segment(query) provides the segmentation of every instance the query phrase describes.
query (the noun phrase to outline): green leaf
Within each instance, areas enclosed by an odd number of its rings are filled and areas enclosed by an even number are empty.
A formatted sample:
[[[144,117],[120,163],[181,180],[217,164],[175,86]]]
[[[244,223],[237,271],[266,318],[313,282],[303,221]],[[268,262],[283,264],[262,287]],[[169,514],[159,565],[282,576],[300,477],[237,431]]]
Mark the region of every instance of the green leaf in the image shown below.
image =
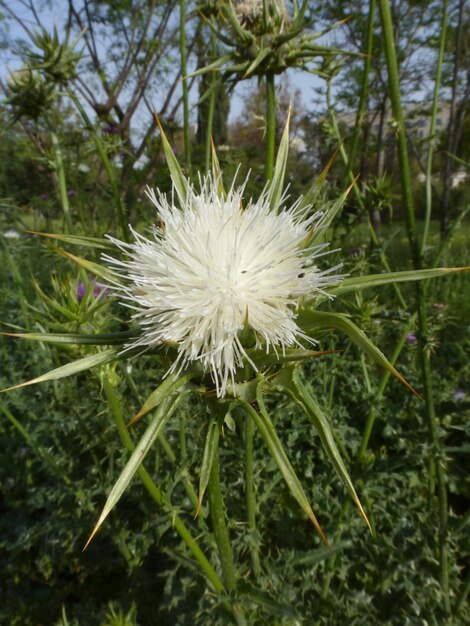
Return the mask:
[[[258,367],[273,365],[277,364],[301,361],[312,358],[317,358],[339,352],[334,350],[324,351],[317,351],[305,349],[288,348],[277,354],[273,351],[267,354],[258,349],[252,350],[247,350],[247,354],[251,361]]]
[[[264,60],[264,59],[268,57],[272,50],[268,47],[269,48],[263,48],[259,51],[257,55],[253,61],[249,66],[243,75],[243,79],[246,79]]]
[[[189,193],[189,185],[188,181],[184,175],[170,145],[157,115],[154,114],[158,126],[160,131],[165,157],[171,176],[173,184],[182,203],[184,204],[187,200]]]
[[[370,524],[353,485],[335,442],[332,430],[329,422],[323,413],[320,407],[307,389],[300,378],[298,367],[292,369],[292,381],[293,385],[289,390],[290,394],[298,405],[303,408],[304,412],[316,428],[322,442],[323,446],[339,477],[345,487],[359,510],[371,532],[372,532]]]
[[[347,197],[356,182],[356,179],[343,193],[326,212],[319,222],[308,243],[311,245],[315,245],[321,243],[326,236],[327,230],[342,208]]]
[[[439,268],[418,270],[414,270],[395,272],[357,277],[345,278],[340,285],[329,288],[329,293],[336,295],[382,285],[399,282],[405,282],[423,280],[444,276],[461,271],[468,271],[470,267],[463,267],[461,268]]]
[[[278,212],[280,201],[283,191],[286,166],[289,147],[289,128],[291,109],[289,106],[286,122],[276,158],[275,167],[272,181],[270,185],[269,202],[271,210]]]
[[[120,332],[104,334],[90,334],[58,333],[16,333],[0,332],[0,335],[53,344],[95,345],[122,345],[127,341],[137,336],[136,331],[128,331],[124,332]]]
[[[114,244],[106,239],[90,237],[72,235],[48,233],[33,231],[26,231],[28,233],[44,237],[61,241],[72,244],[100,249],[114,249]]]
[[[141,465],[145,457],[155,441],[158,437],[163,427],[175,410],[182,395],[166,400],[159,408],[133,452],[131,456],[111,491],[109,495],[99,518],[84,547],[85,550],[99,529],[106,518],[117,503],[136,472]]]
[[[94,275],[102,278],[112,283],[116,281],[116,274],[106,267],[90,261],[72,254],[60,248],[50,244],[52,248],[78,265],[88,271]]]
[[[197,508],[195,516],[196,518],[199,514],[203,498],[208,485],[214,459],[218,449],[220,429],[219,428],[218,419],[210,420],[207,431],[204,450],[202,463],[200,472],[199,489],[199,495]]]
[[[4,392],[47,381],[56,380],[73,375],[99,365],[105,364],[123,357],[115,349],[111,349],[90,355],[50,371],[38,377],[0,391]]]
[[[144,415],[154,408],[163,400],[187,382],[194,376],[194,371],[187,372],[182,376],[178,373],[172,373],[168,374],[161,384],[150,394],[138,412],[129,423],[128,427],[132,425]]]
[[[217,154],[216,149],[212,136],[211,137],[211,150],[212,166],[212,170],[214,178],[218,181],[218,193],[219,197],[226,198],[226,194],[221,173],[220,166]]]
[[[419,398],[422,399],[420,395],[414,389],[393,366],[384,355],[352,321],[345,316],[341,314],[311,310],[304,310],[298,315],[297,322],[301,329],[311,336],[314,334],[315,329],[321,328],[334,329],[343,332],[360,348],[376,362],[387,370],[392,374]]]
[[[230,61],[232,58],[232,54],[226,54],[219,57],[213,62],[208,65],[203,67],[192,73],[187,76],[187,78],[191,78],[211,71],[216,71],[221,69],[223,65]]]
[[[328,541],[321,528],[314,514],[307,497],[299,480],[278,437],[275,429],[266,411],[263,399],[261,384],[258,384],[256,396],[259,412],[253,408],[251,404],[240,398],[239,401],[246,409],[252,417],[269,450],[294,498],[306,513],[312,522],[315,528],[327,546],[329,546]]]
[[[325,183],[326,178],[336,158],[339,148],[337,148],[320,174],[315,181],[314,181],[309,189],[302,199],[301,206],[302,208],[310,204],[314,205]]]

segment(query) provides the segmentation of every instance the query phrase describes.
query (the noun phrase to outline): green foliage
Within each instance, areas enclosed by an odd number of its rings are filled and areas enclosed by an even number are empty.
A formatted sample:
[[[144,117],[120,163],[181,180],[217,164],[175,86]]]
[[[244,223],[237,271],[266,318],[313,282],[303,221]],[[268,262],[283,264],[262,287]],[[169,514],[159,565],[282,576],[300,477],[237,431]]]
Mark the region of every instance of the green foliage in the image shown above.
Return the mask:
[[[243,484],[244,414],[237,411],[232,414],[235,431],[226,428],[221,443],[222,487],[231,524],[230,530],[241,587],[238,592],[250,625],[331,624],[441,625],[443,619],[433,545],[436,522],[428,507],[429,463],[427,435],[420,413],[420,403],[396,382],[390,382],[382,403],[373,392],[379,373],[372,363],[365,363],[372,388],[364,384],[364,364],[348,339],[324,337],[320,346],[344,351],[314,360],[304,369],[313,393],[328,400],[328,411],[357,490],[375,531],[372,538],[353,510],[311,426],[282,394],[266,405],[277,432],[333,546],[335,562],[331,568],[330,555],[299,510],[260,437],[254,439],[254,489],[258,509],[256,532],[247,532]],[[85,553],[80,552],[102,505],[126,459],[100,393],[100,378],[83,374],[72,382],[64,381],[3,396],[0,442],[2,457],[0,481],[3,487],[0,545],[3,587],[0,622],[35,626],[51,619],[86,626],[109,624],[227,624],[227,615],[203,582],[188,553],[177,540],[167,517],[157,511],[138,483],[133,483],[110,520]],[[464,396],[470,374],[462,307],[469,304],[463,276],[455,276],[437,283],[429,303],[437,400],[449,478],[452,598],[459,599],[468,551],[468,504],[470,485],[464,468],[468,462],[468,396]],[[165,498],[181,508],[194,531],[207,528],[205,520],[191,521],[195,509],[185,492],[185,476],[196,486],[205,442],[205,410],[192,404],[185,413],[185,457],[178,425],[172,422],[165,435],[176,458],[172,463],[159,444],[150,451],[146,467],[156,473]],[[71,310],[77,281],[60,272],[50,282],[49,273],[52,257],[32,239],[6,241],[11,259],[24,272],[28,263],[35,267],[43,291]],[[392,290],[377,308],[371,299],[344,299],[353,318],[387,354],[403,324]],[[56,350],[3,339],[1,387],[61,364]],[[145,355],[125,371],[118,367],[113,374],[131,412],[138,412],[144,395],[163,373],[150,370]],[[1,263],[2,318],[14,324],[25,325],[10,264]],[[399,371],[419,389],[416,373],[417,346],[407,343],[399,362]],[[369,448],[360,467],[356,462],[364,421],[374,407],[378,412]],[[252,544],[260,548],[261,572],[255,582],[249,555]],[[29,297],[29,320],[36,318],[44,303],[37,292]],[[347,271],[356,275],[366,260],[352,255]],[[457,241],[451,250],[457,264],[465,252],[465,243]],[[71,324],[57,312],[50,312],[48,324]],[[456,624],[466,624],[468,610],[464,608]],[[129,385],[129,375],[137,384],[138,397]],[[98,318],[78,323],[101,326]],[[207,533],[203,544],[213,545]]]

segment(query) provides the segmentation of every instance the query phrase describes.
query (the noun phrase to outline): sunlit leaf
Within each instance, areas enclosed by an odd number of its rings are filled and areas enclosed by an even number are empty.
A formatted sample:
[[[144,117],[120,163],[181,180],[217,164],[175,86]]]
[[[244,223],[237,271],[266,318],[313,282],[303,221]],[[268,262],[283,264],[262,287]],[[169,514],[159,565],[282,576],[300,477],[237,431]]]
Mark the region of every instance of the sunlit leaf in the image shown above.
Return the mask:
[[[116,482],[109,495],[98,520],[84,547],[85,550],[105,520],[120,498],[134,476],[165,424],[171,416],[176,408],[181,396],[177,396],[169,399],[162,403],[133,452],[124,469]]]
[[[258,53],[256,57],[249,66],[245,72],[243,76],[244,79],[254,72],[257,67],[271,54],[270,48],[262,48]]]
[[[353,485],[335,442],[332,430],[329,422],[320,407],[305,386],[300,378],[298,368],[292,368],[292,386],[290,390],[290,394],[298,405],[302,407],[306,415],[310,419],[318,433],[322,442],[323,446],[339,477],[345,487],[359,510],[371,532],[372,532],[370,524]]]
[[[464,267],[460,268],[440,268],[417,270],[403,271],[380,274],[357,277],[346,278],[340,284],[329,289],[329,293],[336,295],[345,293],[388,284],[396,282],[406,282],[424,280],[433,278],[446,276],[453,273],[463,271],[468,271],[470,267]]]
[[[144,415],[154,408],[175,391],[187,382],[194,376],[194,372],[187,372],[182,376],[178,373],[172,373],[168,374],[161,384],[150,394],[138,412],[129,423],[128,426],[132,425]]]
[[[70,376],[89,369],[93,367],[111,362],[121,357],[115,349],[108,350],[89,355],[78,360],[52,370],[38,377],[0,391],[4,392],[43,382],[55,380]]]
[[[264,404],[261,385],[259,383],[256,396],[259,412],[255,410],[252,405],[244,400],[240,399],[241,403],[252,417],[258,429],[281,473],[292,495],[309,517],[317,531],[326,545],[329,545],[328,541],[321,528],[314,514],[307,497],[299,480],[291,464],[273,425],[266,411]]]
[[[304,310],[298,316],[297,321],[302,330],[308,334],[314,336],[315,329],[335,329],[345,333],[351,340],[377,363],[383,367],[391,373],[411,391],[418,397],[422,399],[420,395],[391,364],[385,356],[371,341],[360,328],[344,315],[336,313],[324,312],[313,310]]]
[[[289,128],[291,109],[289,105],[286,123],[279,146],[274,171],[273,178],[271,182],[269,196],[269,201],[271,210],[279,209],[280,201],[283,192],[285,173],[289,147]]]
[[[9,333],[0,331],[0,335],[3,335],[15,338],[19,338],[27,340],[38,341],[51,344],[64,344],[87,345],[121,345],[128,341],[136,336],[136,331],[131,331],[102,334],[93,334],[55,333]]]
[[[111,270],[106,267],[78,256],[72,254],[60,248],[50,244],[52,248],[64,256],[89,272],[98,277],[102,278],[107,281],[112,283],[116,281],[116,276]]]
[[[175,156],[172,148],[164,132],[163,128],[157,115],[154,112],[155,119],[160,131],[165,158],[171,175],[173,183],[181,202],[185,203],[188,196],[188,183]]]
[[[113,249],[114,245],[106,239],[90,237],[62,234],[48,233],[33,231],[26,231],[28,233],[72,244],[100,249]]]

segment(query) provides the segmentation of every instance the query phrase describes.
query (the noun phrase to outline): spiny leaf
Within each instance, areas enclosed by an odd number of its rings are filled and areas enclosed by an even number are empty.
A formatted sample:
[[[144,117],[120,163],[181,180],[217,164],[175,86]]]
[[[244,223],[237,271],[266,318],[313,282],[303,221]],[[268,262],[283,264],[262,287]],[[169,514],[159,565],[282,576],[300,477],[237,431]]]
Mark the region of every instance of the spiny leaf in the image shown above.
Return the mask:
[[[270,48],[262,48],[258,53],[256,57],[246,70],[242,78],[245,79],[254,72],[257,67],[264,61],[264,59],[268,57],[271,52]]]
[[[120,345],[136,336],[136,331],[131,331],[103,334],[93,334],[57,333],[12,333],[0,331],[0,335],[53,344],[97,345]]]
[[[309,189],[302,199],[300,207],[304,207],[310,204],[314,204],[320,194],[331,167],[335,161],[339,150],[339,145],[334,152],[330,159],[321,172],[317,179],[314,181]]]
[[[343,206],[346,199],[352,189],[356,183],[358,177],[357,177],[327,211],[318,224],[308,243],[312,245],[320,243],[325,236],[329,227]]]
[[[269,202],[271,210],[278,212],[281,197],[283,192],[285,173],[289,147],[289,127],[291,111],[291,106],[289,106],[286,123],[280,143],[277,155],[273,177],[270,185]]]
[[[4,392],[47,381],[56,380],[73,375],[99,365],[105,364],[117,359],[122,358],[116,350],[111,349],[90,355],[50,371],[38,377],[0,391]]]
[[[230,61],[232,58],[232,54],[226,54],[219,57],[213,62],[208,65],[203,67],[188,75],[187,78],[191,78],[211,71],[216,71],[221,69],[223,65]]]
[[[324,415],[321,409],[300,379],[298,367],[292,369],[293,374],[292,378],[293,386],[290,391],[293,398],[299,406],[301,406],[307,416],[312,422],[318,432],[324,448],[328,455],[337,473],[363,517],[370,531],[372,532],[371,526],[353,485],[335,442],[332,430],[329,422]]]
[[[105,239],[90,237],[71,235],[40,232],[31,230],[26,230],[27,233],[61,241],[72,244],[101,249],[113,249],[114,245],[109,241]]]
[[[211,137],[211,147],[212,169],[213,175],[215,180],[217,180],[218,186],[218,195],[223,198],[226,198],[226,194],[221,173],[220,166],[215,146],[212,135]]]
[[[470,270],[470,267],[463,267],[459,268],[440,268],[403,271],[349,278],[344,279],[340,284],[329,289],[330,294],[338,295],[352,291],[362,290],[366,288],[379,286],[396,282],[405,282],[423,280],[445,276],[457,272]]]
[[[179,374],[175,373],[168,374],[161,384],[151,393],[141,408],[128,424],[128,428],[132,425],[144,415],[154,408],[163,400],[192,378],[194,375],[193,371],[180,376]]]
[[[291,348],[293,349],[285,349],[282,353],[276,354],[273,352],[267,354],[258,350],[247,350],[247,354],[251,361],[257,366],[266,366],[283,363],[301,361],[312,358],[316,358],[340,352],[340,350],[317,351],[313,350]]]
[[[312,333],[317,328],[326,328],[339,330],[348,335],[350,339],[376,362],[391,373],[411,391],[419,398],[422,399],[420,395],[391,364],[381,351],[370,341],[363,331],[356,326],[352,321],[345,316],[341,314],[311,310],[304,310],[299,315],[297,320],[300,327],[307,333]]]
[[[258,384],[256,397],[259,411],[255,410],[251,404],[240,398],[239,400],[253,418],[256,425],[293,496],[302,508],[307,514],[320,536],[327,546],[329,546],[328,541],[321,528],[314,514],[307,497],[297,476],[280,441],[273,425],[265,409],[262,393],[261,384]]]
[[[136,447],[109,495],[98,520],[83,549],[85,550],[101,526],[104,521],[116,504],[138,469],[167,421],[171,416],[176,408],[181,396],[166,400],[159,408]]]
[[[174,154],[170,144],[165,134],[159,119],[158,115],[154,112],[155,119],[160,131],[165,157],[171,176],[175,188],[182,203],[184,204],[188,197],[189,192],[187,179],[186,179]]]
[[[82,267],[96,276],[103,278],[103,279],[112,283],[116,281],[116,275],[111,270],[106,267],[77,256],[70,253],[60,248],[50,244],[52,248],[61,254],[74,262],[81,267]]]

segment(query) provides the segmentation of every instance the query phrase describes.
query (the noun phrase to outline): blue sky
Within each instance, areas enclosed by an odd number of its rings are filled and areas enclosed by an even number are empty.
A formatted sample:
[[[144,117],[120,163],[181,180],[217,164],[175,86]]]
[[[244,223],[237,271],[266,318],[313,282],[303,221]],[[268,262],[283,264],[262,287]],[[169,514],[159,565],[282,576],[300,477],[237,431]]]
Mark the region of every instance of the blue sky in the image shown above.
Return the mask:
[[[300,89],[302,105],[311,109],[315,91],[324,82],[314,76],[305,72],[290,70],[286,73],[293,89]],[[33,4],[37,10],[44,25],[52,31],[54,24],[58,26],[60,33],[60,22],[61,8],[65,5],[65,0],[56,0],[48,4],[33,0]],[[238,84],[234,90],[231,102],[231,107],[229,121],[232,122],[243,114],[244,100],[249,92],[255,88],[256,80],[249,80]],[[9,49],[0,50],[0,76],[5,79],[9,70],[19,69],[20,63],[16,60]],[[17,0],[12,0],[6,3],[12,10],[23,18],[27,26],[34,29],[35,25],[27,11]],[[9,35],[12,39],[24,36],[24,30],[16,23],[12,21]],[[194,106],[197,98],[196,89],[190,97]],[[65,15],[66,11],[61,14]]]

